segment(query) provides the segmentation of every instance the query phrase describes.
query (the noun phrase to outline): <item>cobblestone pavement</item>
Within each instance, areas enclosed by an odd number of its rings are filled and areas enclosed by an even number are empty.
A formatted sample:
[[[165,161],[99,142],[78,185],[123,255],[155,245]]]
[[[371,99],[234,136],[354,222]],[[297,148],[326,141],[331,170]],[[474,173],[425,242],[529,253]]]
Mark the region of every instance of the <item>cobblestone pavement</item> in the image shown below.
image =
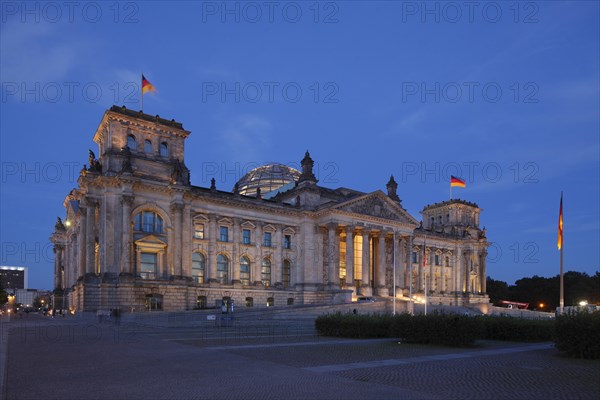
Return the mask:
[[[247,320],[229,321],[229,326],[195,323],[152,324],[132,318],[124,318],[120,325],[107,322],[99,323],[92,318],[50,319],[32,315],[26,320],[0,323],[0,345],[7,342],[5,371],[4,396],[8,399],[348,399],[595,399],[600,390],[600,361],[564,359],[550,344],[483,342],[469,349],[402,344],[392,340],[352,340],[317,337],[310,318]]]

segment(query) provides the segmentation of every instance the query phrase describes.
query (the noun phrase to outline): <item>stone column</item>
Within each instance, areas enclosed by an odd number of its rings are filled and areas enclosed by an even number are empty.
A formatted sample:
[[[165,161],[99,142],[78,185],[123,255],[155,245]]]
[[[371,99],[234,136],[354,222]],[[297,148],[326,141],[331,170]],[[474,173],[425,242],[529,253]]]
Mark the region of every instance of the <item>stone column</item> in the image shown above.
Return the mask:
[[[370,282],[370,257],[369,234],[370,234],[369,230],[364,229],[362,232],[363,239],[362,248],[362,280],[360,292],[363,295],[370,296],[372,293]]]
[[[55,245],[53,249],[55,254],[54,261],[54,289],[62,289],[61,263],[62,251],[61,246],[59,246]]]
[[[434,275],[435,267],[434,263],[435,255],[435,248],[432,247],[429,254],[428,265],[429,266],[428,270],[429,274],[428,278],[427,289],[429,291],[433,290],[434,285]]]
[[[274,258],[272,268],[272,281],[275,286],[281,286],[282,282],[282,274],[283,252],[283,226],[277,225],[274,240],[275,249],[274,250]]]
[[[233,244],[232,261],[232,284],[241,284],[240,277],[240,255],[239,248],[241,239],[240,222],[239,218],[233,218],[232,239]]]
[[[337,224],[333,223],[327,224],[328,234],[327,260],[328,264],[328,286],[332,289],[339,288],[339,263],[336,261],[339,260],[339,255],[336,250],[339,247],[335,244],[339,242],[339,238],[337,234]]]
[[[96,203],[92,200],[88,200],[86,208],[86,224],[85,240],[86,244],[85,248],[86,256],[86,274],[95,274],[95,234],[94,230],[95,214]]]
[[[444,251],[440,256],[441,258],[440,277],[440,286],[439,290],[445,292],[446,290],[446,284],[445,280],[446,272],[447,269],[445,257],[446,258]]]
[[[183,226],[181,239],[182,243],[182,276],[189,278],[191,277],[192,249],[192,240],[193,232],[192,227],[191,210],[191,206],[188,200],[184,206],[183,210],[182,219]]]
[[[354,226],[347,226],[346,229],[346,284],[348,289],[352,289],[355,293],[354,284],[354,236],[353,238],[354,230]]]
[[[479,271],[481,283],[481,291],[483,295],[487,292],[486,281],[486,266],[487,250],[484,249],[481,253],[480,260],[480,271]]]
[[[182,268],[182,220],[183,204],[179,203],[173,203],[171,206],[171,212],[174,228],[171,232],[172,237],[171,238],[170,243],[173,247],[173,258],[171,268],[164,268],[168,275],[174,275],[180,277],[183,275]]]
[[[393,262],[395,263],[396,271],[395,277],[396,291],[401,291],[404,286],[404,266],[403,257],[405,253],[404,249],[406,244],[405,239],[400,236],[399,237],[396,233],[395,237]],[[393,293],[394,297],[397,293]]]
[[[133,261],[131,253],[132,245],[132,231],[131,208],[133,204],[134,196],[124,195],[121,197],[122,213],[122,233],[121,246],[122,246],[120,267],[121,274],[133,274]]]
[[[208,263],[208,277],[207,282],[217,282],[216,278],[217,274],[217,230],[216,223],[217,217],[213,214],[209,214],[209,232]]]
[[[256,261],[251,263],[251,280],[253,280],[255,285],[262,285],[262,263],[263,259],[262,255],[263,235],[263,222],[257,220],[256,225],[256,242],[255,240],[256,248]]]
[[[386,260],[385,231],[382,230],[379,234],[378,241],[378,249],[377,266],[375,276],[376,280],[377,294],[380,296],[389,296],[389,291],[386,285]]]
[[[405,279],[405,288],[410,290],[412,286],[412,281],[413,263],[412,259],[413,245],[414,235],[410,235],[407,242],[407,250],[406,248],[407,256],[406,260]]]
[[[76,275],[74,279],[84,276],[86,272],[86,251],[87,219],[86,208],[80,208],[79,229],[78,240],[78,244],[79,256],[77,262],[78,268],[72,268]]]

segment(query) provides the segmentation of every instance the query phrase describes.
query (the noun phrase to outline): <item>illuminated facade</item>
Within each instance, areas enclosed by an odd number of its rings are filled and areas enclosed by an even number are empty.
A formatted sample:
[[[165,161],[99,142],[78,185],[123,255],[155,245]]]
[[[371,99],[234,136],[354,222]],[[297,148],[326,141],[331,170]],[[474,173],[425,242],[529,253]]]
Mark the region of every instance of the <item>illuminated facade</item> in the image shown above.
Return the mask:
[[[349,302],[356,294],[392,296],[395,278],[396,296],[422,295],[426,287],[431,303],[457,305],[488,301],[485,291],[487,240],[479,225],[480,210],[476,204],[460,200],[447,201],[425,207],[421,224],[402,207],[393,176],[386,185],[387,193],[380,191],[366,193],[345,188],[331,189],[319,186],[313,172],[313,161],[307,151],[298,171],[277,164],[253,170],[236,184],[232,191],[217,190],[214,180],[209,188],[192,186],[184,159],[184,143],[189,134],[180,123],[113,106],[104,116],[94,136],[99,149],[99,159],[90,151],[89,163],[81,172],[77,186],[65,199],[66,217],[57,221],[52,238],[55,254],[55,292],[62,294],[69,307],[78,311],[117,308],[141,310],[161,309],[173,311],[207,307],[224,298],[234,299],[236,306],[284,306],[294,304],[337,303]],[[267,186],[272,193],[263,193]]]

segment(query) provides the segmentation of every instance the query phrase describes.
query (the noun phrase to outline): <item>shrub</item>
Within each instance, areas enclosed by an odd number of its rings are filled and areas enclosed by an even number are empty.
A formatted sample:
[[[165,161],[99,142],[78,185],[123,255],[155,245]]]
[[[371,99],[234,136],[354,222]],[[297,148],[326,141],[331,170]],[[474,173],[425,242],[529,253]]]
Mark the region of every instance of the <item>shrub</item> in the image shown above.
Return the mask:
[[[458,347],[472,345],[481,335],[481,326],[480,319],[467,316],[448,314],[418,315],[412,317],[408,314],[403,314],[394,318],[389,336],[411,343],[436,344]]]
[[[600,342],[598,339],[600,336],[600,310],[592,313],[583,312],[558,316],[556,320],[555,335],[554,339],[556,348],[567,353],[567,355],[577,358],[594,359],[600,358]]]
[[[338,313],[320,316],[316,319],[315,326],[318,332],[323,335],[328,336],[359,338],[378,338],[387,337],[391,323],[391,316],[386,314],[379,315],[373,314],[366,315],[344,314],[337,312]]]
[[[507,317],[491,317],[485,316],[481,318],[483,327],[482,334],[482,339],[524,342],[531,342],[548,341],[552,340],[554,328],[555,320],[535,320]]]

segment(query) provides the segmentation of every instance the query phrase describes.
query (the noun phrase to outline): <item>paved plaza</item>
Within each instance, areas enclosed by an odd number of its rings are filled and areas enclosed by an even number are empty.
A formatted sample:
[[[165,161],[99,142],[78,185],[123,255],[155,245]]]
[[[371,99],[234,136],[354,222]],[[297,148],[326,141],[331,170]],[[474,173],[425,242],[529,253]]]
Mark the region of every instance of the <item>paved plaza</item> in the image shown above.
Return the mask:
[[[53,319],[36,315],[8,322],[2,318],[0,343],[1,398],[10,399],[328,399],[596,399],[600,389],[600,361],[566,359],[549,343],[526,344],[522,343],[482,342],[471,348],[457,348],[404,344],[389,339],[361,340],[318,337],[314,329],[314,314],[246,313],[233,320],[208,320],[205,314],[189,312],[176,314],[124,315],[119,324],[105,320],[99,323],[94,315]]]

